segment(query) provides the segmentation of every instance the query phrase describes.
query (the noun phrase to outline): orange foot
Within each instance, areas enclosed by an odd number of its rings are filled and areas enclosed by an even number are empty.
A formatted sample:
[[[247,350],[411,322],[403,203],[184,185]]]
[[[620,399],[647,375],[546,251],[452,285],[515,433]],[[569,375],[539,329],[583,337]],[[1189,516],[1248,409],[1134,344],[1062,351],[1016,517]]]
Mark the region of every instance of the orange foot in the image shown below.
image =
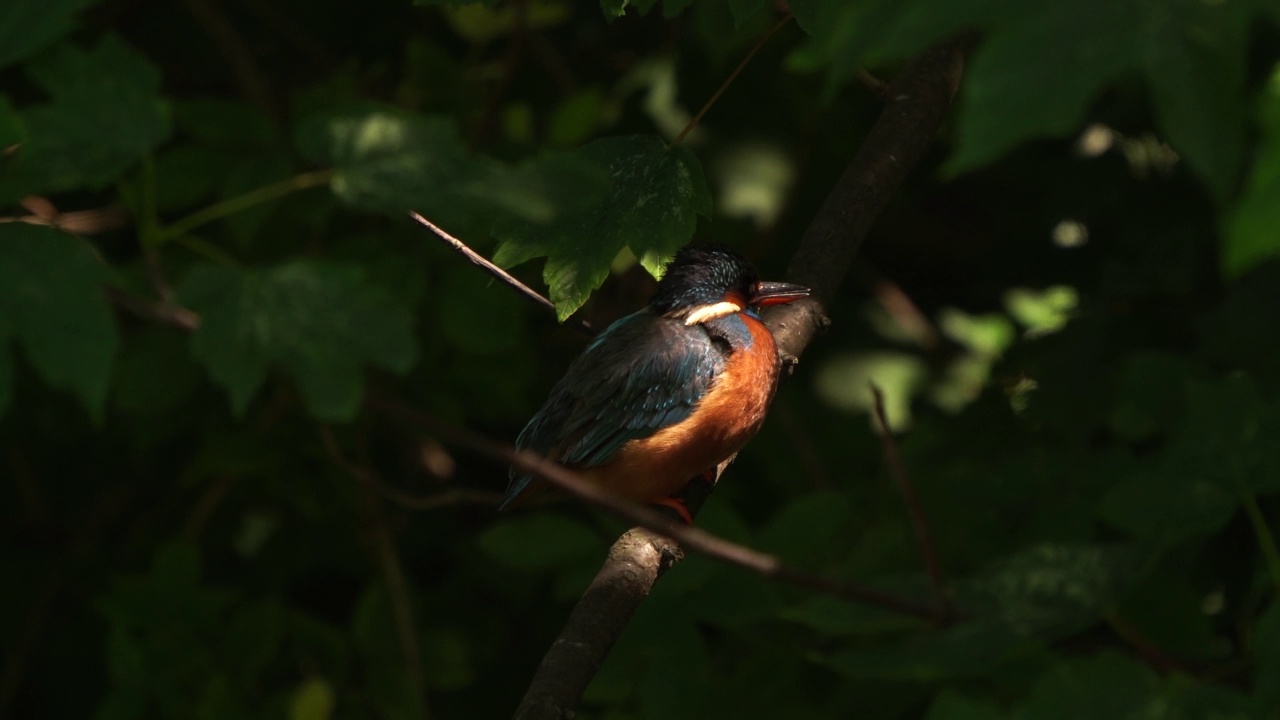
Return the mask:
[[[668,497],[658,501],[656,504],[664,506],[673,510],[689,525],[694,525],[693,518],[683,500],[676,498],[672,498]]]

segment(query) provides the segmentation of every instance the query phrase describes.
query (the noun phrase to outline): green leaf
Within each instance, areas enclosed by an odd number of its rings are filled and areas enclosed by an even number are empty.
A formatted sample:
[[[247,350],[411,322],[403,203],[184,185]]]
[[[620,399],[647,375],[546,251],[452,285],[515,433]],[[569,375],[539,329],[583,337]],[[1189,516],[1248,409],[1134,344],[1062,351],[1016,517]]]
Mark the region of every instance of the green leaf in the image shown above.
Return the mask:
[[[1244,79],[1244,30],[1251,9],[1240,3],[1208,4],[1193,0],[1154,4],[1145,0],[1092,0],[1083,7],[1078,3],[1056,2],[1007,6],[1000,21],[979,49],[966,73],[958,132],[958,146],[946,167],[953,174],[981,166],[1033,137],[1062,137],[1078,128],[1094,98],[1125,75],[1141,74],[1150,89],[1158,125],[1218,199],[1223,199],[1233,187],[1244,145],[1243,110],[1240,90]]]
[[[1140,21],[1132,0],[1093,0],[1086,5],[1058,1],[1032,4],[1015,13],[1007,26],[983,41],[966,71],[957,136],[958,146],[946,166],[949,172],[957,173],[986,164],[1030,138],[1043,136],[1060,137],[1078,128],[1090,103],[1103,86],[1119,78],[1136,60],[1131,34]]]
[[[302,121],[295,136],[301,152],[314,160],[335,165],[331,188],[340,199],[359,207],[399,214],[414,208],[441,226],[458,226],[506,214],[540,224],[552,219],[604,182],[604,176],[588,164],[564,155],[549,155],[510,169],[487,159],[473,157],[466,151],[451,119],[380,108],[316,115]]]
[[[422,116],[391,109],[371,109],[322,114],[306,118],[297,126],[296,139],[302,153],[315,161],[333,163],[334,171],[331,187],[339,198],[358,207],[397,213],[416,208],[439,223],[463,223],[477,208],[477,197],[483,193],[486,170],[472,161],[462,144],[453,123],[446,118]]]
[[[1257,692],[1260,700],[1264,707],[1280,707],[1280,603],[1274,602],[1256,623],[1251,645],[1252,653],[1257,663]]]
[[[579,149],[575,155],[607,170],[608,188],[599,200],[546,224],[502,220],[495,224],[494,233],[502,242],[495,254],[495,263],[509,267],[537,257],[547,257],[544,275],[561,321],[576,311],[608,275],[612,261],[625,248],[629,247],[651,274],[658,278],[676,250],[690,239],[696,227],[696,215],[711,216],[711,195],[696,156],[682,146],[669,148],[654,135],[600,139]]]
[[[594,531],[583,523],[558,515],[544,513],[494,524],[479,537],[479,546],[486,554],[503,564],[520,570],[539,571],[562,568],[596,556],[602,551],[600,539]]]
[[[327,720],[331,717],[336,705],[336,694],[331,684],[322,677],[313,677],[300,684],[294,693],[289,712],[289,720]]]
[[[944,690],[933,703],[924,720],[1002,720],[1007,716],[999,707],[987,702],[978,701],[956,693],[950,690]]]
[[[1156,690],[1157,678],[1150,670],[1109,650],[1093,657],[1063,660],[1038,681],[1032,690],[1029,701],[1012,716],[1018,720],[1047,720],[1060,718],[1064,720],[1087,717],[1102,718],[1127,718],[1154,717],[1141,712]]]
[[[0,8],[0,70],[31,55],[64,35],[71,29],[76,13],[97,0],[7,0]]]
[[[57,230],[23,223],[0,223],[0,359],[0,412],[4,407],[13,366],[7,350],[10,339],[18,341],[31,365],[51,386],[71,392],[79,398],[95,422],[102,419],[112,362],[119,342],[102,286],[111,274],[84,242]]]
[[[1227,218],[1225,231],[1226,239],[1222,246],[1222,270],[1228,276],[1238,276],[1266,259],[1280,255],[1280,179],[1280,65],[1277,65],[1262,96],[1259,117],[1262,137],[1243,195]]]
[[[772,4],[771,0],[728,0],[729,8],[733,15],[734,19],[736,25],[740,26],[758,14],[768,9]]]
[[[324,421],[347,421],[356,415],[363,391],[362,365],[369,364],[402,374],[409,370],[416,355],[410,311],[381,289],[368,283],[357,266],[298,259],[273,268],[242,270],[206,265],[197,266],[189,272],[178,289],[180,301],[202,314],[201,328],[191,337],[191,351],[208,369],[216,382],[229,391],[233,410],[241,416],[273,367],[289,373],[297,384],[310,411]]]
[[[1076,631],[1095,621],[1144,573],[1145,555],[1131,548],[1077,545],[1040,545],[992,566],[986,572],[961,584],[957,604],[979,616],[950,628],[909,636],[895,644],[868,649],[860,648],[834,653],[825,661],[835,670],[851,677],[924,681],[977,675],[1036,650],[1043,643]]]
[[[14,108],[6,96],[0,94],[0,148],[6,148],[24,141],[28,133],[22,118]]]
[[[51,102],[22,110],[22,118],[31,135],[8,163],[0,164],[0,201],[32,193],[59,192],[85,186],[97,188],[116,180],[123,171],[163,142],[170,134],[168,109],[159,95],[160,73],[147,60],[110,34],[89,52],[67,45],[40,56],[27,67],[32,82],[50,95]]]

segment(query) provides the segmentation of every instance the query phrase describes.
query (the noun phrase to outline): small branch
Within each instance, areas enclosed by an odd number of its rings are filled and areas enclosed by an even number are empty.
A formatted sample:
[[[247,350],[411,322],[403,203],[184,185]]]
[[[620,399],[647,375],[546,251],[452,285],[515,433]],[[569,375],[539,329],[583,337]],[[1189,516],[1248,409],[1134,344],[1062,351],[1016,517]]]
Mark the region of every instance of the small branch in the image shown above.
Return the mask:
[[[200,326],[201,317],[193,311],[179,306],[160,303],[151,303],[140,299],[118,288],[106,287],[106,293],[109,300],[119,307],[137,316],[190,332],[197,330]]]
[[[1150,665],[1159,672],[1166,673],[1179,673],[1191,676],[1196,676],[1182,662],[1170,656],[1152,643],[1114,612],[1107,612],[1104,617],[1107,623],[1116,634],[1120,638],[1130,646]]]
[[[494,124],[497,115],[502,106],[502,101],[520,68],[525,44],[525,37],[528,31],[528,8],[529,0],[513,0],[514,19],[507,51],[502,62],[502,73],[475,125],[471,137],[471,147],[477,147],[485,140]]]
[[[405,672],[420,709],[419,719],[428,720],[431,716],[426,689],[426,682],[417,626],[402,561],[383,512],[380,500],[371,488],[365,486],[364,490],[370,526],[369,531],[378,565],[383,575],[405,665]]]
[[[550,312],[556,313],[555,304],[470,248],[460,240],[445,231],[415,211],[409,211],[409,217],[428,228],[447,245],[474,264],[480,267],[518,292]],[[577,320],[571,326],[589,335],[594,335],[595,331],[587,321]]]
[[[128,214],[124,208],[119,206],[110,206],[105,208],[58,213],[51,216],[39,214],[0,217],[0,223],[21,222],[31,224],[48,226],[77,235],[92,235],[123,227],[128,224]]]
[[[757,41],[726,79],[706,102],[702,106],[697,113],[681,131],[673,141],[671,145],[679,145],[698,124],[705,115],[718,100],[744,69],[757,52],[763,47],[774,34],[792,20],[793,15],[788,11]]]
[[[700,529],[671,519],[661,512],[630,501],[601,488],[570,469],[532,453],[497,443],[465,430],[448,425],[389,398],[371,397],[368,402],[376,408],[426,427],[448,441],[503,461],[517,469],[537,476],[585,501],[602,508],[639,527],[675,541],[683,548],[777,579],[855,602],[930,620],[938,618],[936,610],[928,605],[860,586],[840,583],[801,572],[783,564],[779,558],[726,540]]]
[[[456,488],[451,490],[427,496],[416,496],[399,490],[382,481],[373,471],[352,462],[346,457],[329,428],[321,426],[319,432],[322,442],[331,460],[360,484],[374,490],[385,498],[406,509],[417,510],[433,510],[452,505],[463,504],[478,504],[496,506],[504,497],[499,493]]]
[[[155,241],[157,246],[175,238],[182,236],[205,224],[237,213],[259,204],[285,196],[298,191],[326,184],[333,178],[333,170],[326,169],[301,174],[255,189],[243,194],[214,204],[193,213],[157,231]]]
[[[247,42],[240,35],[214,0],[183,0],[188,10],[201,25],[229,65],[237,82],[247,98],[278,120],[283,114],[277,104],[274,93],[266,76],[259,67]]]
[[[874,398],[874,413],[881,427],[882,446],[885,460],[903,495],[911,520],[914,534],[921,552],[939,613],[944,617],[949,605],[945,591],[933,537],[914,484],[907,472],[897,441],[889,424],[885,410],[883,394],[875,384],[871,383],[870,388]]]
[[[855,70],[855,75],[860,82],[882,100],[889,100],[889,85],[877,78],[865,69],[860,67]]]
[[[783,357],[799,358],[816,334],[830,324],[822,304],[836,298],[839,288],[871,226],[909,172],[928,149],[947,112],[960,80],[968,38],[936,46],[909,63],[890,86],[886,107],[803,236],[785,278],[806,285],[815,291],[811,298],[771,308],[764,318]],[[650,549],[653,544],[633,541],[633,530],[618,541],[597,578],[539,668],[517,716],[521,718],[571,718],[599,662],[606,655],[631,616],[673,557]],[[537,705],[529,705],[534,691],[554,693],[540,698]],[[604,580],[612,585],[608,592],[596,589]]]
[[[427,702],[424,669],[412,605],[402,563],[373,482],[373,472],[349,460],[345,455],[328,427],[320,426],[319,433],[326,451],[334,463],[355,480],[364,500],[368,537],[374,549],[377,563],[385,582],[408,678],[422,710],[421,717],[425,719],[430,715]]]

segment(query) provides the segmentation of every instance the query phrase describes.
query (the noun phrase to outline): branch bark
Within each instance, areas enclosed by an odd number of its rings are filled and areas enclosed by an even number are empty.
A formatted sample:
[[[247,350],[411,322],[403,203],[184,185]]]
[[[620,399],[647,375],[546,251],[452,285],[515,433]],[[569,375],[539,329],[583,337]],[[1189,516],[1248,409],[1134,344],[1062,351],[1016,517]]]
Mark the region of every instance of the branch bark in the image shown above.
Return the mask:
[[[930,145],[958,88],[968,38],[940,44],[913,60],[888,87],[886,108],[807,229],[790,264],[785,279],[809,286],[815,294],[809,299],[775,307],[764,318],[776,340],[781,354],[794,364],[816,334],[830,324],[823,306],[835,296],[874,220]],[[612,546],[607,559],[541,663],[514,717],[520,720],[572,719],[582,694],[641,602],[664,571],[681,556],[677,544],[661,535],[637,528],[626,533]],[[695,514],[710,485],[694,482],[690,487],[702,496],[687,503]]]

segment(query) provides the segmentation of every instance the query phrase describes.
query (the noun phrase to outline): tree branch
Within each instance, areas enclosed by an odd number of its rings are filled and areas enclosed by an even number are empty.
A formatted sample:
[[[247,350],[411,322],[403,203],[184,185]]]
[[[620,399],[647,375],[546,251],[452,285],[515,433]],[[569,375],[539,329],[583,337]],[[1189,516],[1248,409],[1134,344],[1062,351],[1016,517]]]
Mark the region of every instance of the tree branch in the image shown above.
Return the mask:
[[[960,80],[965,50],[970,41],[966,38],[935,46],[910,63],[888,87],[887,106],[807,230],[788,269],[786,279],[812,288],[813,297],[774,308],[764,317],[777,342],[780,354],[794,364],[817,332],[830,324],[822,306],[835,296],[874,220],[930,145],[947,112]],[[514,717],[523,720],[572,718],[582,693],[643,598],[679,553],[651,535],[632,529],[611,548],[608,558],[570,617],[562,633],[549,649]],[[707,483],[690,484],[705,500]],[[701,502],[687,503],[694,513]]]

